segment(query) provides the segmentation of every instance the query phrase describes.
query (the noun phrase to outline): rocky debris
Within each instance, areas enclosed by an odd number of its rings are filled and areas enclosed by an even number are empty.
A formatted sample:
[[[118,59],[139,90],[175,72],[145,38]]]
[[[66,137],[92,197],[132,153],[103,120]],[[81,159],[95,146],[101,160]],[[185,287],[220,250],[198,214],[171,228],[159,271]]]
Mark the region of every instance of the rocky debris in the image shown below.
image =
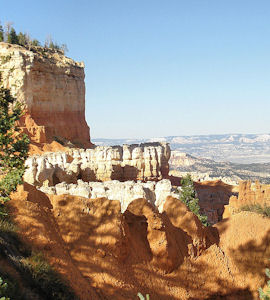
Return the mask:
[[[90,144],[89,128],[85,120],[85,102],[84,65],[64,56],[62,53],[40,48],[34,48],[30,51],[20,46],[0,42],[0,69],[1,77],[5,86],[11,90],[12,95],[24,104],[25,111],[25,115],[21,118],[20,125],[29,136],[32,142],[39,143],[48,143],[55,139],[66,139],[76,143],[88,145]]]
[[[48,153],[41,155],[35,155],[28,158],[26,162],[27,169],[24,176],[24,180],[30,184],[40,186],[44,184],[51,186],[61,182],[74,183],[79,179],[87,182],[92,181],[121,180],[119,181],[132,180],[159,180],[168,176],[169,166],[168,162],[170,157],[170,146],[166,143],[145,143],[147,144],[115,146],[112,147],[98,146],[92,149],[70,149],[68,153],[63,152],[53,153]]]
[[[103,182],[86,182],[79,180],[74,184],[68,184],[63,182],[51,187],[45,186],[40,187],[39,190],[49,195],[68,195],[77,196],[94,199],[99,198],[106,198],[109,200],[118,200],[121,205],[121,213],[125,212],[129,204],[137,199],[146,199],[151,205],[156,207],[161,214],[164,210],[164,204],[168,196],[179,198],[179,193],[182,188],[173,188],[170,181],[168,179],[164,179],[158,182],[145,182],[147,183],[130,181],[121,182],[116,180]]]
[[[253,184],[249,181],[241,181],[239,184],[239,192],[238,197],[234,195],[230,197],[228,205],[225,206],[225,209],[223,214],[223,218],[227,218],[238,212],[241,207],[246,206],[257,204],[261,205],[262,207],[266,206],[270,206],[270,185],[268,185],[260,184],[258,180]]]

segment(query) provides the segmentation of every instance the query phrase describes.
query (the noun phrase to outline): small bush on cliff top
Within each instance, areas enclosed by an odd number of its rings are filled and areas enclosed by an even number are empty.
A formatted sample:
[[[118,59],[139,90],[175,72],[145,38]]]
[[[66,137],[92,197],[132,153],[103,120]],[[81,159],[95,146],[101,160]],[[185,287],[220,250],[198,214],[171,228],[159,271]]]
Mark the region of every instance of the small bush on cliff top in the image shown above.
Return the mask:
[[[32,39],[28,34],[20,32],[17,34],[15,29],[12,26],[13,22],[6,22],[4,30],[0,23],[0,42],[7,42],[11,44],[16,44],[31,49],[32,46],[37,46],[42,47],[40,42],[36,39]],[[43,47],[45,48],[49,48],[54,50],[63,52],[64,54],[69,51],[65,43],[60,45],[56,42],[52,40],[52,39],[49,35],[46,39]]]
[[[8,34],[8,38],[7,42],[13,44],[19,44],[19,40],[17,35],[15,29],[14,30],[13,26]]]
[[[267,205],[262,206],[259,204],[254,204],[250,205],[243,206],[238,210],[241,211],[249,211],[257,213],[263,215],[267,217],[270,217],[270,206],[265,206]]]
[[[196,191],[195,191],[193,182],[190,174],[187,174],[186,176],[181,179],[181,183],[182,189],[180,196],[180,200],[197,216],[204,226],[208,226],[207,216],[200,213],[199,199],[196,196]]]

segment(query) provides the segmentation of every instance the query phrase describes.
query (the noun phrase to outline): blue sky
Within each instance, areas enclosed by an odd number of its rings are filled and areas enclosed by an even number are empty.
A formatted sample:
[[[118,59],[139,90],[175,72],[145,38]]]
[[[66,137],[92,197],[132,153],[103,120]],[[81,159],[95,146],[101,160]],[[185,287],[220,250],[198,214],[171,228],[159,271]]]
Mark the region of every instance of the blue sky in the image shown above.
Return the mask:
[[[143,138],[174,135],[214,134],[231,133],[270,133],[270,1],[254,0],[89,0],[50,0],[42,1],[22,0],[5,1],[1,0],[0,22],[13,21],[16,31],[30,32],[31,36],[43,41],[49,33],[56,41],[67,44],[69,51],[67,55],[73,59],[85,62],[86,84],[86,116],[93,138]]]

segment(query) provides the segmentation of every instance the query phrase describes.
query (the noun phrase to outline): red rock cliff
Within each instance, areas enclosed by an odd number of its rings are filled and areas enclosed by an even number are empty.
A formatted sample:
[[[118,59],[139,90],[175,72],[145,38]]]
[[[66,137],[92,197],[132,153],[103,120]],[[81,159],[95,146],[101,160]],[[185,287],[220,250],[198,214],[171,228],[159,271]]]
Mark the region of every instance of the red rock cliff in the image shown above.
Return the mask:
[[[21,125],[31,138],[32,142],[41,143],[48,143],[55,139],[65,139],[82,145],[86,145],[90,143],[90,139],[89,128],[85,120],[85,98],[84,67],[83,63],[76,62],[60,53],[49,49],[39,48],[30,51],[17,45],[12,45],[5,43],[0,43],[0,73],[5,86],[10,89],[12,94],[20,101],[24,104],[26,113],[21,121]]]

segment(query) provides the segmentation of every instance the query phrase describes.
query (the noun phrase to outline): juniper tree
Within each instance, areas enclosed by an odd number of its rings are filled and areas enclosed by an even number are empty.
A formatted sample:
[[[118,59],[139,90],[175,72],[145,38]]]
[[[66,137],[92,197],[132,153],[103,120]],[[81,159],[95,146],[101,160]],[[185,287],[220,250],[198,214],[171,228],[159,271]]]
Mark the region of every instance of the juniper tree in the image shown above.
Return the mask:
[[[16,190],[17,185],[22,183],[22,179],[25,169],[24,163],[27,157],[28,153],[29,140],[27,135],[22,132],[16,125],[22,114],[22,106],[10,93],[9,89],[4,88],[0,77],[0,170],[1,174],[0,187],[0,203],[2,204],[10,199],[10,193]]]

